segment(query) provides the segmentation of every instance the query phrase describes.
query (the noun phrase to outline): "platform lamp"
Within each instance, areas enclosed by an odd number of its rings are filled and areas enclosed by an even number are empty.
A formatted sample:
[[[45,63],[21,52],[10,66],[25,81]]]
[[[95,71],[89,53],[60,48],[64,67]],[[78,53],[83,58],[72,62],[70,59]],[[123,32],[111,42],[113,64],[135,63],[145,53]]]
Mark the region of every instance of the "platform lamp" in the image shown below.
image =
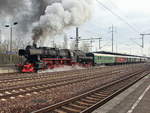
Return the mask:
[[[12,53],[12,36],[13,26],[17,25],[19,23],[17,22],[13,22],[15,23],[8,25],[6,25],[4,26],[10,28],[10,42],[9,47],[10,45],[9,51],[10,49],[10,54]],[[12,59],[11,54],[10,56],[10,64],[12,61]]]
[[[1,28],[0,30],[0,43],[1,45],[2,41],[1,37],[2,39],[1,35],[2,36],[1,32]]]

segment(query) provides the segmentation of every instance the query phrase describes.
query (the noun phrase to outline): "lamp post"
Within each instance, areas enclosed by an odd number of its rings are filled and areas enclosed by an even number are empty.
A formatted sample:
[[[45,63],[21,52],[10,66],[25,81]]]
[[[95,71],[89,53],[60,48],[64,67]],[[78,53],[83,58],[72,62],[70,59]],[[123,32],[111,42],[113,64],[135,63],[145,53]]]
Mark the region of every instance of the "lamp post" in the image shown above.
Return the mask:
[[[12,38],[13,26],[17,25],[18,23],[19,22],[14,22],[14,23],[9,25],[5,25],[5,27],[9,27],[10,29],[10,40],[9,47],[10,55],[12,52]],[[11,54],[10,56],[10,64],[12,60],[12,59]]]
[[[1,45],[2,41],[1,37],[2,39],[1,35],[2,36],[1,32],[1,28],[0,30],[0,43]]]

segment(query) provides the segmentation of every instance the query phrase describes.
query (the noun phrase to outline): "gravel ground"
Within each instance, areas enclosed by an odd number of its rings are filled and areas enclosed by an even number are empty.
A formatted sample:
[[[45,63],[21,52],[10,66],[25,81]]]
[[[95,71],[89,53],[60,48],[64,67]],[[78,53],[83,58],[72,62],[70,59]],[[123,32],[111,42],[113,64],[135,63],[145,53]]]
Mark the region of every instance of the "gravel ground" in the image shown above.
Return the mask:
[[[33,94],[23,97],[18,97],[14,99],[10,100],[5,100],[7,101],[0,102],[0,111],[4,111],[1,113],[27,113],[32,111],[38,108],[41,108],[58,102],[72,97],[87,91],[92,89],[103,84],[112,80],[112,78],[108,78],[107,80],[101,79],[95,79],[73,84],[59,87],[46,90],[46,91],[35,94],[31,93]]]
[[[77,83],[69,84],[71,85],[62,86],[54,88],[48,89],[45,91],[40,92],[36,93],[29,94],[25,96],[15,97],[10,97],[12,98],[7,100],[1,99],[0,102],[0,113],[28,113],[34,110],[54,104],[63,100],[65,100],[72,97],[80,94],[90,90],[94,88],[98,87],[105,83],[112,81],[114,79],[122,77],[119,74],[114,77],[113,78],[109,76],[104,77],[100,78],[92,79],[90,80]],[[124,76],[123,73],[122,76]]]

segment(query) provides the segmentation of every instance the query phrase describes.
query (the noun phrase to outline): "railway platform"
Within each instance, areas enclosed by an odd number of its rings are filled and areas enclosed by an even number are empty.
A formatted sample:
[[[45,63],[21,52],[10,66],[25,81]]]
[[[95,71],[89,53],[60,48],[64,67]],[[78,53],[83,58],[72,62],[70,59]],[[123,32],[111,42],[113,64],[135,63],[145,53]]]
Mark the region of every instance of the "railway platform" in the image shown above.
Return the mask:
[[[95,113],[150,113],[150,75],[148,75],[128,89],[122,93],[105,104],[101,107],[94,111],[92,112]]]
[[[6,66],[0,66],[0,73],[12,73],[17,72],[17,68],[13,65],[8,65]]]

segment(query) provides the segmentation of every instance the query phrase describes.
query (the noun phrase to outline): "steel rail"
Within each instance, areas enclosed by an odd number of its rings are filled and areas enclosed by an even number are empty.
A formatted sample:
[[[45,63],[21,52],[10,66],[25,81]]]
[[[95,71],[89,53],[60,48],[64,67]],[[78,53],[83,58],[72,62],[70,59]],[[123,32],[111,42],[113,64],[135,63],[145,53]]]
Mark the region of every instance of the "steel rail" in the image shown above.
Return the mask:
[[[99,75],[100,73],[92,73],[94,75],[90,76],[91,74],[84,76],[77,76],[76,78],[76,76],[68,78],[62,78],[64,79],[54,81],[52,80],[48,82],[34,84],[26,86],[21,86],[13,88],[4,89],[0,89],[0,99],[5,99],[11,97],[13,97],[19,95],[23,95],[34,92],[44,91],[44,90],[52,88],[66,85],[76,83],[85,81],[98,78],[105,78],[106,73],[108,78],[108,76],[110,76],[114,75],[118,73],[121,74],[126,73],[124,72],[117,71],[113,72],[101,73],[102,74],[103,75]],[[15,91],[15,92],[12,91],[16,90]],[[4,93],[7,92],[7,94]],[[39,87],[40,85],[40,89]],[[21,88],[21,92],[20,90]]]
[[[107,102],[114,97],[119,94],[126,89],[145,76],[150,72],[148,71],[145,69],[146,70],[135,72],[137,73],[129,74],[125,78],[118,80],[114,81],[101,87],[80,95],[67,100],[50,106],[31,112],[34,113],[58,113],[62,112],[67,113],[75,113],[73,112],[80,113],[90,113],[95,109]],[[117,89],[113,89],[114,86],[118,85],[116,86],[122,86]],[[112,89],[111,90],[108,88],[112,87]],[[98,101],[95,100],[97,99]],[[107,90],[108,89],[110,90]]]

